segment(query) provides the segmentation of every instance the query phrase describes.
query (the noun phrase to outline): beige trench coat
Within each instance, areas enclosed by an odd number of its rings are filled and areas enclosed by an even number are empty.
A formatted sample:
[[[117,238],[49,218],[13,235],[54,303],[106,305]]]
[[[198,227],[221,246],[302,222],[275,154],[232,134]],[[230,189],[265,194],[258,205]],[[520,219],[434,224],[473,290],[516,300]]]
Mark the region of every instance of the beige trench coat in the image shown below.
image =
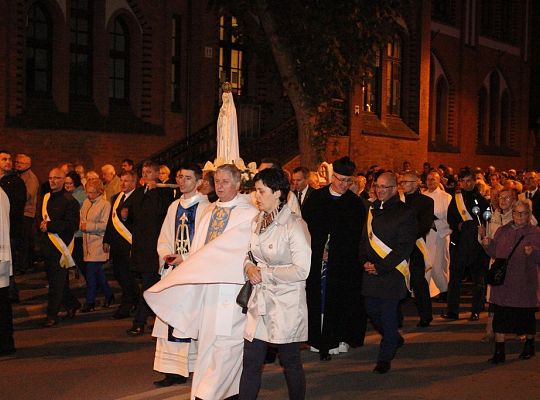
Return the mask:
[[[261,269],[262,283],[255,286],[248,305],[247,319],[244,336],[248,340],[258,339],[271,343],[279,344],[306,341],[308,337],[306,296],[305,283],[309,273],[311,260],[310,236],[305,222],[285,205],[271,225],[261,235],[256,234],[262,212],[252,223],[252,232],[250,242],[250,248]]]
[[[80,223],[86,223],[86,229],[83,233],[83,247],[84,261],[89,262],[104,262],[108,260],[109,254],[103,251],[103,238],[106,228],[111,207],[111,203],[104,198],[104,196],[101,196],[92,203],[89,199],[85,199],[80,211]]]

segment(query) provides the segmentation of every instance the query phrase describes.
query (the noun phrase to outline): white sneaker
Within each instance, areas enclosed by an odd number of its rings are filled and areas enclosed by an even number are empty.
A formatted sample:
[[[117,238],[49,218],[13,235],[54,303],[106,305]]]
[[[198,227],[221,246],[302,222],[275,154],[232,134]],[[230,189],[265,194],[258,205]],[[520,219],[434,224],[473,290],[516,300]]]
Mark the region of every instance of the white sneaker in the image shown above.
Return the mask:
[[[347,343],[341,341],[338,348],[340,353],[344,353],[348,352],[350,347]]]

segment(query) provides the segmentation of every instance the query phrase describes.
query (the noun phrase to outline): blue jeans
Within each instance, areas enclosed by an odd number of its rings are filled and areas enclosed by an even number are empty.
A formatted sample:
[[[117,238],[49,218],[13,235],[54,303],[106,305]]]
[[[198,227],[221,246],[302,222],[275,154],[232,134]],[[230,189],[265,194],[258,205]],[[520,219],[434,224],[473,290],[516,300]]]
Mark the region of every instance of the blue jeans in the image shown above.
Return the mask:
[[[399,299],[386,299],[371,297],[365,297],[366,311],[375,328],[382,336],[377,362],[390,362],[394,357],[397,350],[400,337],[398,329],[398,309]]]
[[[106,299],[110,298],[113,294],[109,286],[102,267],[103,263],[101,262],[86,262],[86,282],[87,286],[86,291],[86,300],[88,304],[95,303],[96,294],[98,284],[103,291]]]

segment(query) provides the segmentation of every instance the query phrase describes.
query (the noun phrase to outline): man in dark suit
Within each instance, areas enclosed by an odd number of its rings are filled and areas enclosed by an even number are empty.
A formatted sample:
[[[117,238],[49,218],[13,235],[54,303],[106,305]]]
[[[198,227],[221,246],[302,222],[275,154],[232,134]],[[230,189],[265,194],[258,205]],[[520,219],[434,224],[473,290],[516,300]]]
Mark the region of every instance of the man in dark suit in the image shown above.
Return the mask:
[[[476,322],[479,318],[479,313],[483,310],[485,301],[485,278],[488,268],[489,258],[478,241],[478,229],[479,221],[484,224],[483,214],[489,206],[489,202],[480,193],[477,188],[474,173],[470,168],[466,167],[460,171],[459,176],[460,191],[455,193],[448,207],[447,220],[452,231],[451,238],[451,246],[450,277],[447,298],[448,307],[447,312],[441,315],[442,319],[453,320],[459,319],[459,312],[461,289],[461,284],[465,271],[469,270],[473,283],[473,291],[470,320]],[[476,216],[473,210],[477,211]]]
[[[433,199],[421,193],[419,187],[419,178],[415,173],[409,172],[403,175],[400,181],[404,196],[405,203],[413,208],[416,214],[417,220],[417,241],[410,258],[409,266],[411,287],[414,293],[416,306],[419,314],[420,320],[417,325],[419,327],[425,327],[429,326],[432,320],[432,307],[428,283],[425,278],[425,270],[426,266],[424,255],[425,251],[427,256],[427,248],[425,244],[426,237],[432,227],[434,216],[434,203]]]
[[[112,207],[103,241],[104,251],[109,252],[113,263],[113,269],[115,277],[122,289],[122,299],[119,307],[113,316],[116,319],[129,318],[131,309],[137,305],[140,293],[136,280],[130,270],[130,257],[132,242],[132,219],[129,213],[129,209],[132,202],[132,195],[136,187],[137,175],[134,171],[124,171],[120,177],[120,184],[121,192],[113,196],[111,200],[113,207]]]
[[[524,181],[526,190],[523,194],[524,198],[531,200],[532,204],[532,212],[536,220],[540,222],[540,192],[538,189],[538,185],[539,181],[537,172],[533,171],[527,171],[524,177]]]
[[[309,185],[309,170],[305,167],[300,166],[293,169],[292,180],[293,192],[297,197],[299,204],[302,210],[305,201],[315,189]]]
[[[407,262],[414,248],[417,235],[417,220],[414,210],[409,206],[400,200],[397,190],[397,179],[394,173],[386,172],[378,176],[375,185],[377,199],[369,210],[367,222],[363,234],[359,249],[359,261],[364,270],[362,286],[362,294],[365,298],[366,311],[374,326],[382,336],[377,362],[373,372],[383,374],[390,370],[392,361],[398,348],[403,344],[403,339],[398,332],[398,306],[400,301],[406,297],[407,291],[408,269]]]
[[[157,251],[157,242],[161,227],[168,208],[173,199],[173,193],[171,189],[157,187],[159,172],[159,165],[151,160],[143,163],[142,174],[144,186],[138,188],[133,192],[131,205],[129,209],[129,214],[132,219],[132,235],[133,239],[130,262],[131,269],[141,276],[143,292],[159,281],[159,259]],[[126,331],[129,336],[138,336],[143,334],[147,318],[151,311],[142,295],[140,295],[132,327]]]

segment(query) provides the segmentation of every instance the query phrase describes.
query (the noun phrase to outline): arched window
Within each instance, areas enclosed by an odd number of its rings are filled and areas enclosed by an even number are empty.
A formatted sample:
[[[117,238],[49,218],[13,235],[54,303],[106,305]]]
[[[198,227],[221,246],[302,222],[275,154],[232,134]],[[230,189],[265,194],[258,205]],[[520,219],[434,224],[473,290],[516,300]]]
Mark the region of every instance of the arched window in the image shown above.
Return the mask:
[[[116,100],[126,100],[129,95],[129,49],[130,47],[128,29],[121,17],[117,17],[114,22],[112,29],[109,33],[110,45],[109,55],[110,59],[109,70],[109,98]]]
[[[51,91],[52,61],[52,24],[49,15],[44,7],[41,3],[37,2],[33,4],[28,13],[26,32],[26,91],[28,95],[46,96],[50,96]]]
[[[500,113],[501,117],[500,124],[500,146],[509,146],[509,136],[510,114],[510,98],[508,92],[509,91],[505,89],[501,97],[501,106]]]
[[[488,141],[489,145],[497,145],[497,141],[500,116],[499,112],[500,90],[500,85],[499,76],[497,71],[492,71],[490,78],[489,105],[489,136]]]
[[[70,94],[76,98],[90,99],[92,95],[92,35],[93,13],[93,0],[71,0],[70,15]]]
[[[402,49],[401,40],[396,37],[395,39],[387,44],[386,61],[386,68],[385,75],[386,73],[387,108],[387,112],[389,115],[400,116],[401,112],[401,93],[402,71]]]
[[[488,94],[486,88],[482,87],[479,92],[478,105],[478,145],[485,145],[487,141],[488,119],[489,112],[488,111]]]
[[[438,80],[436,86],[436,105],[435,136],[435,140],[437,144],[443,144],[447,142],[448,132],[448,84],[444,76],[440,76]]]
[[[237,95],[241,95],[245,86],[244,77],[244,52],[242,42],[242,33],[237,18],[233,16],[220,16],[219,39],[219,78],[221,82],[227,81],[231,83],[233,92]]]

